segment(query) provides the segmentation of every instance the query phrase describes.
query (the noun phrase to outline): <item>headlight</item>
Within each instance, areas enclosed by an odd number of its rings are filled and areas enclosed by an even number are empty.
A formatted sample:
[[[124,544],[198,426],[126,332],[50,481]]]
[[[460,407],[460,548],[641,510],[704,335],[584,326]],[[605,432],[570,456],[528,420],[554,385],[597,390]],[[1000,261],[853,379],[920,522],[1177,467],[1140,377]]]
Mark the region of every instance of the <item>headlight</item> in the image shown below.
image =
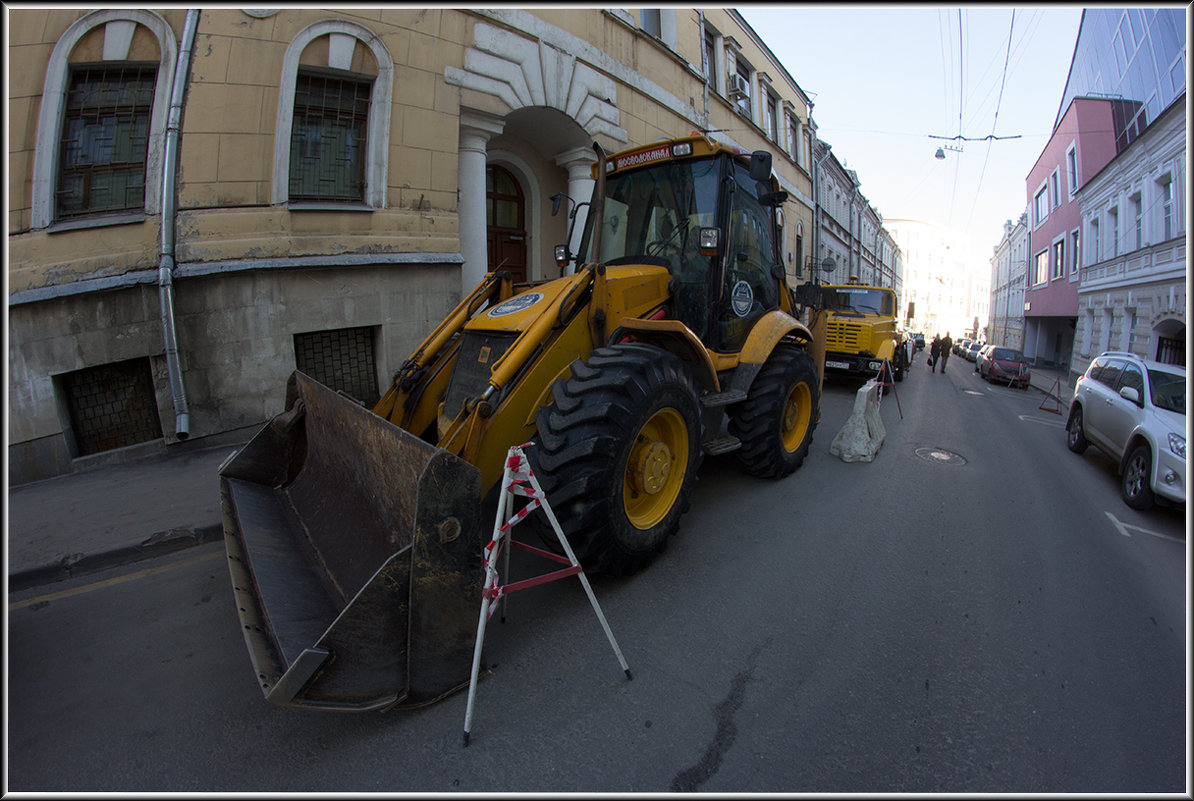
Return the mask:
[[[1174,433],[1168,434],[1168,442],[1170,450],[1176,455],[1185,460],[1186,456],[1186,441],[1184,437]]]

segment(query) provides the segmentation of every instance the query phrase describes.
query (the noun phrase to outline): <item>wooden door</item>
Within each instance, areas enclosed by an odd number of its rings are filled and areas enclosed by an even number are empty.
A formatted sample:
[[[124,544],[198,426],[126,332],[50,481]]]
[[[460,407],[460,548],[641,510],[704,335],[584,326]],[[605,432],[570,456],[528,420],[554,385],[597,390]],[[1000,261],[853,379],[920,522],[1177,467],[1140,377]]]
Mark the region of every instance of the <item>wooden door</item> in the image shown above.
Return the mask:
[[[503,269],[509,271],[515,283],[527,281],[527,249],[525,223],[525,202],[522,189],[513,174],[504,168],[496,165],[489,165],[486,170],[487,206],[487,241],[489,270]]]

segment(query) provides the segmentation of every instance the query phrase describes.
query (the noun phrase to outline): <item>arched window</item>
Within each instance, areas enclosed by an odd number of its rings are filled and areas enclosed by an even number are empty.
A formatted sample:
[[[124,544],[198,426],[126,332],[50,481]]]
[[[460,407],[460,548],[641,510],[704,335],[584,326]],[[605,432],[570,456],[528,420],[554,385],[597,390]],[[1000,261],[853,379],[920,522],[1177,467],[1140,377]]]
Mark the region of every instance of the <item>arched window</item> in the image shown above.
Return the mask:
[[[386,198],[393,63],[386,47],[371,31],[351,21],[326,20],[307,26],[291,41],[284,56],[276,131],[272,199],[274,204],[344,204],[384,209]]]
[[[133,9],[107,9],[88,14],[71,25],[55,45],[48,64],[39,119],[32,189],[32,228],[42,229],[57,223],[74,226],[137,220],[160,211],[162,149],[177,49],[174,33],[164,19],[152,11]],[[143,28],[151,37],[136,36]]]

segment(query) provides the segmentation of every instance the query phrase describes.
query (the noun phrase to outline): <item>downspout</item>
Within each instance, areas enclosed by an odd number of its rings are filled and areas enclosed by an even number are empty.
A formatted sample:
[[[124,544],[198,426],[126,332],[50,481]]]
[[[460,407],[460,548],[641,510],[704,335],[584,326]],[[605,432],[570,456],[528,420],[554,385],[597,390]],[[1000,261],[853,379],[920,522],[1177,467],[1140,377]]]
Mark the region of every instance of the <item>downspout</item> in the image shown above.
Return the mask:
[[[163,159],[161,222],[161,241],[159,267],[159,291],[164,348],[175,416],[175,435],[180,441],[189,438],[189,412],[179,359],[179,354],[173,297],[173,280],[177,199],[177,164],[182,111],[191,56],[200,13],[199,9],[188,9],[180,49],[173,78]]]
[[[702,58],[702,68],[704,77],[703,84],[703,111],[706,128],[709,123],[709,84],[712,66],[708,62],[708,54],[705,42],[706,38],[705,16],[702,9],[697,9],[699,19],[700,35],[700,43]]]

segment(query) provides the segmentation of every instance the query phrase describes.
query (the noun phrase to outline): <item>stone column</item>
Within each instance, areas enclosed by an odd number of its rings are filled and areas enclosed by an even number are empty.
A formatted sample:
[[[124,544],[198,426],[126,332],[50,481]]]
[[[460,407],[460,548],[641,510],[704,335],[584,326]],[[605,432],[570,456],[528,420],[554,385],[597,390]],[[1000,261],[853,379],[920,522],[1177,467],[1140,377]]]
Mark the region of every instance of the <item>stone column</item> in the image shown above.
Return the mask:
[[[595,151],[590,148],[578,148],[559,154],[555,160],[556,164],[568,170],[568,182],[567,195],[578,204],[590,201],[595,182],[591,177],[591,166],[596,160]],[[585,206],[578,211],[572,231],[572,236],[568,244],[570,253],[575,256],[580,243],[589,207]],[[573,262],[565,268],[564,274],[574,273],[577,265]],[[565,203],[561,208],[561,213],[571,212],[571,205],[565,209]]]
[[[486,202],[486,154],[488,141],[503,131],[505,121],[495,116],[477,111],[466,110],[461,113],[459,132],[458,201],[458,223],[461,253],[464,259],[461,276],[463,293],[467,294],[483,279],[488,270]]]

